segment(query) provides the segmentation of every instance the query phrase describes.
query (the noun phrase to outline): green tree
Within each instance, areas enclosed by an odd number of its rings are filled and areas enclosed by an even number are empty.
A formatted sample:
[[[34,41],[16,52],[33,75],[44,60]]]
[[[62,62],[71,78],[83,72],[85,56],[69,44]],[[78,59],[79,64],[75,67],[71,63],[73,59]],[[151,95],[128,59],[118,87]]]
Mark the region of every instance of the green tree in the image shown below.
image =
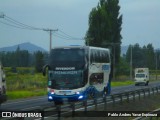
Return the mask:
[[[130,61],[131,57],[131,49],[132,47],[132,62],[133,68],[140,67],[144,67],[144,59],[145,61],[144,57],[144,53],[142,49],[138,43],[136,43],[136,44],[131,46],[131,44],[129,47],[127,51],[126,56],[127,62],[130,62],[131,60]]]
[[[129,75],[130,73],[130,65],[127,61],[126,63],[126,60],[124,56],[122,57],[120,57],[120,63],[118,69],[119,67],[117,74],[120,75]]]
[[[132,48],[132,62],[133,68],[140,67],[148,67],[150,69],[155,69],[155,56],[154,49],[152,45],[153,44],[148,44],[147,46],[143,46],[143,48],[141,47],[140,46],[137,42],[136,44],[132,46],[130,45],[127,51],[126,56],[126,60],[129,64],[131,56],[131,46]]]
[[[160,50],[158,48],[155,52],[155,68],[158,67],[156,68],[160,70]],[[157,64],[157,65],[156,66],[156,64]]]
[[[37,51],[35,54],[35,68],[37,72],[42,72],[42,68],[44,65],[44,55],[41,51]]]
[[[153,44],[148,44],[145,50],[146,50],[145,54],[146,58],[144,58],[148,61],[146,61],[147,67],[149,67],[151,69],[155,69],[155,56],[154,49],[152,45]]]
[[[44,60],[43,56],[47,54],[45,53],[43,53],[39,51],[33,54],[34,53],[30,53],[26,50],[21,50],[19,49],[21,48],[17,47],[16,51],[8,52],[0,52],[0,61],[2,62],[3,66],[8,67],[22,67],[37,66],[37,70],[40,71],[42,65],[44,64],[43,61],[44,63],[43,58]],[[38,68],[39,66],[40,68]]]
[[[119,4],[119,0],[100,0],[100,1],[97,6],[98,7],[93,8],[89,15],[89,26],[88,30],[86,34],[86,44],[88,45],[102,47],[111,47],[112,49],[112,56],[115,52],[117,54],[113,55],[115,56],[115,64],[118,64],[120,57],[120,46],[122,37],[120,33],[121,31],[122,19],[122,15],[119,14],[120,7]]]

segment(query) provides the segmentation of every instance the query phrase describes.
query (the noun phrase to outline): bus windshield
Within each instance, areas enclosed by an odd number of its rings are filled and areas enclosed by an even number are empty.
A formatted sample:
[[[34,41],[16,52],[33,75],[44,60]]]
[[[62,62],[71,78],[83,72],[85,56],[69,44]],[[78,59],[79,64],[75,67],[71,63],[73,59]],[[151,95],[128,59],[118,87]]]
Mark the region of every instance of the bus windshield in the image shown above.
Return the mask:
[[[145,76],[145,74],[136,74],[136,78],[144,78]]]
[[[51,57],[50,55],[51,59],[51,62],[73,62],[82,61],[80,62],[84,61],[84,49],[79,49],[73,48],[75,49],[53,49],[51,53]]]
[[[85,54],[84,49],[76,48],[68,49],[63,48],[59,49],[53,49],[51,52],[49,62],[50,67],[51,65],[52,70],[53,70],[57,67],[74,67],[78,70],[83,69],[83,68],[85,64]]]
[[[48,86],[52,88],[53,89],[61,89],[59,90],[68,89],[76,89],[82,87],[83,83],[83,77],[82,70],[77,70],[79,71],[53,71],[49,73],[49,77]]]

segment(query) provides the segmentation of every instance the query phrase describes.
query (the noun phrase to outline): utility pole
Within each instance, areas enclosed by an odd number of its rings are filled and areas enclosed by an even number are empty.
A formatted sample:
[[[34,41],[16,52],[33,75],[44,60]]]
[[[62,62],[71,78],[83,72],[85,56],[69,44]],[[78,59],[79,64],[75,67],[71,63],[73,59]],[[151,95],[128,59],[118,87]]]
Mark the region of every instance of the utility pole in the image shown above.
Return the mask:
[[[130,78],[132,81],[132,68],[133,70],[132,65],[132,44],[131,47],[131,51],[130,55],[131,53],[130,58]]]
[[[104,46],[108,46],[108,45],[112,47],[112,52],[113,50],[112,54],[113,52],[113,80],[115,80],[116,66],[116,60],[115,62],[116,58],[116,46],[121,44],[119,43],[103,43]]]
[[[156,81],[157,79],[157,51],[156,50],[155,55],[156,59],[155,57],[156,60]]]
[[[53,29],[55,30],[51,29],[43,29],[43,30],[48,32],[49,30],[50,36],[50,43],[49,47],[50,45],[49,49],[51,52],[52,46],[52,33],[54,30],[54,32],[59,30],[57,29]]]

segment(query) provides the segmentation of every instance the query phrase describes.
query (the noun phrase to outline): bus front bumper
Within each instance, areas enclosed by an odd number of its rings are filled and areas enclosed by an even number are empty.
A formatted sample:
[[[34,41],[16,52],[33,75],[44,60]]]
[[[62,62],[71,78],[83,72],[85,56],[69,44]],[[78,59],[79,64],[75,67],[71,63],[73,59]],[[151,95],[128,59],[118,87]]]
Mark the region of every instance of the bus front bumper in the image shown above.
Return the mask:
[[[52,94],[48,94],[48,101],[56,101],[60,102],[71,101],[77,101],[85,99],[85,96],[82,94],[66,95],[58,95]]]

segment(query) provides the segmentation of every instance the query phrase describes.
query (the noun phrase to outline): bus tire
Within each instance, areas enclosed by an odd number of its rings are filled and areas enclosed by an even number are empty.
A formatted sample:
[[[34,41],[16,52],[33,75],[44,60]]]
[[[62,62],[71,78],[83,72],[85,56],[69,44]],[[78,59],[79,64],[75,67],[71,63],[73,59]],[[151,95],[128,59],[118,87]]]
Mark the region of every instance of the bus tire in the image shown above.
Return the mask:
[[[94,98],[95,97],[95,93],[93,89],[90,94],[91,98]]]
[[[89,98],[92,98],[90,99],[96,98],[96,93],[95,89],[91,89],[89,93]]]
[[[106,87],[104,87],[103,91],[103,95],[104,97],[107,96],[108,92],[107,94],[108,91]]]
[[[54,101],[55,106],[56,105],[60,105],[64,103],[61,101]]]

